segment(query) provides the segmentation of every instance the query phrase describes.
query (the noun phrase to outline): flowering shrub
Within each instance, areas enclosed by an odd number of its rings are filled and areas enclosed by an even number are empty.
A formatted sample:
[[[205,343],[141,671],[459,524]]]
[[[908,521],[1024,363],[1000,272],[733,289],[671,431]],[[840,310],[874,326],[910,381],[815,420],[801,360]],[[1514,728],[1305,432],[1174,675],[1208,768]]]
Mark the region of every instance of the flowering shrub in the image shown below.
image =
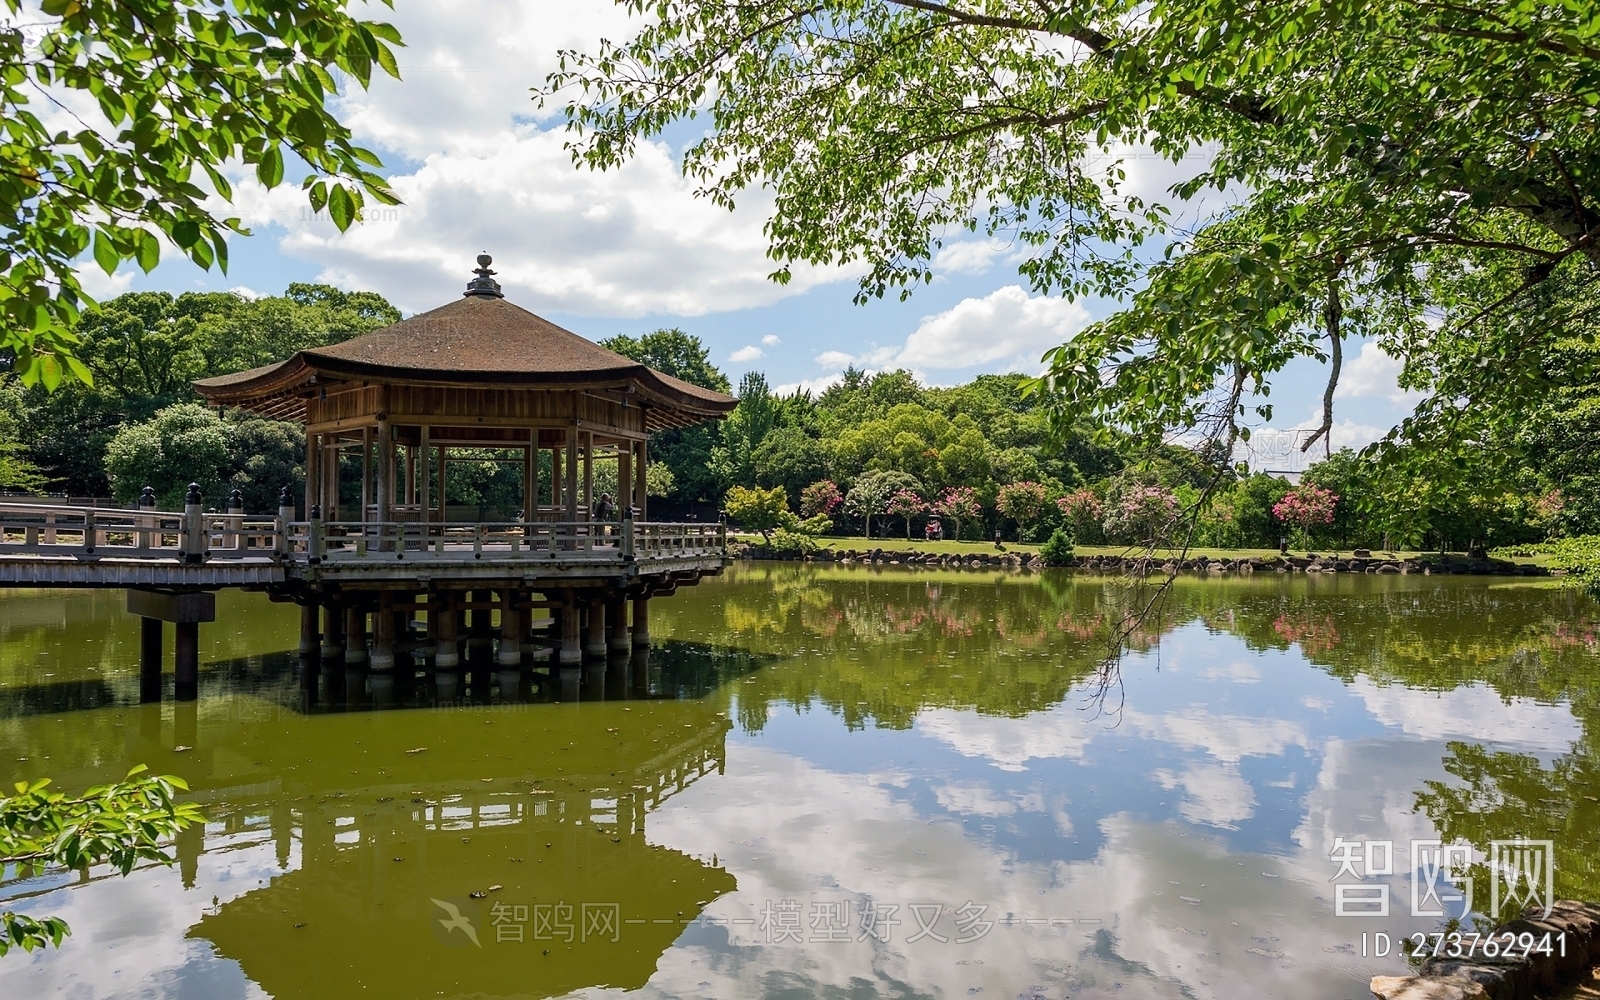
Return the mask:
[[[844,500],[844,494],[833,480],[824,479],[811,484],[801,491],[800,513],[803,518],[812,518],[819,514],[831,516]]]
[[[946,491],[944,495],[931,506],[932,512],[953,523],[952,538],[959,540],[961,524],[965,521],[978,519],[981,515],[982,511],[974,489],[970,487],[955,487]]]
[[[1044,513],[1048,499],[1047,489],[1037,482],[1023,481],[1001,486],[996,497],[996,508],[1003,515],[1018,523],[1020,537],[1027,538],[1032,525]]]
[[[1093,491],[1086,488],[1079,488],[1056,500],[1056,506],[1071,527],[1074,538],[1081,543],[1089,541],[1094,531],[1101,523],[1103,516],[1103,505]]]
[[[1131,485],[1109,499],[1105,507],[1103,526],[1107,535],[1123,541],[1152,546],[1169,533],[1179,514],[1180,504],[1172,490],[1159,486]]]
[[[908,489],[901,489],[891,496],[885,507],[887,513],[905,518],[907,540],[911,538],[911,519],[923,513],[928,509],[928,504],[916,493]]]
[[[1286,494],[1273,506],[1273,514],[1278,521],[1296,528],[1308,529],[1315,525],[1324,525],[1332,523],[1339,497],[1330,490],[1309,484],[1301,484]]]

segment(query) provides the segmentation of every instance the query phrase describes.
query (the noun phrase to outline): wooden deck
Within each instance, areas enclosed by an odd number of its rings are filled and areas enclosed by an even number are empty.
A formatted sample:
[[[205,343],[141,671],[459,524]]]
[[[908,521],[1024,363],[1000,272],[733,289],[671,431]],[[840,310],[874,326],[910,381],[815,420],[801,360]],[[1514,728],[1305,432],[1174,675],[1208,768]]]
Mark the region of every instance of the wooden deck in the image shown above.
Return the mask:
[[[720,571],[725,564],[726,530],[721,524],[617,521],[455,523],[307,521],[232,513],[182,512],[0,503],[0,586],[196,589],[338,586],[380,590],[387,584],[412,587],[432,581],[472,582],[513,579],[527,587],[627,581],[644,577],[687,579]]]

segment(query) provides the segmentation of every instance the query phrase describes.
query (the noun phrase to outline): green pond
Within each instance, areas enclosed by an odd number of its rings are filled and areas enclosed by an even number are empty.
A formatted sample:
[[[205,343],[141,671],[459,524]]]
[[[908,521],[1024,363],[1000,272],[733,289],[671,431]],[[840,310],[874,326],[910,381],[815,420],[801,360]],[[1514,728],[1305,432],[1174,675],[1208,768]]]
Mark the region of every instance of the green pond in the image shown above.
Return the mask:
[[[300,670],[297,609],[246,593],[220,594],[217,623],[202,626],[199,702],[137,705],[139,629],[120,592],[13,591],[0,594],[0,777],[78,789],[141,764],[185,779],[208,817],[174,844],[175,865],[0,880],[0,907],[65,917],[74,931],[59,950],[0,957],[0,996],[236,998],[656,996],[691,997],[1366,997],[1369,976],[1407,971],[1397,941],[1490,910],[1494,840],[1550,841],[1555,877],[1505,889],[1600,899],[1599,607],[1577,592],[1539,582],[1464,577],[1352,576],[1182,579],[1133,635],[1117,676],[1098,674],[1108,632],[1134,595],[1114,577],[747,564],[651,605],[652,649],[554,679],[532,672],[516,687],[469,663],[454,692],[421,673],[375,709],[360,675]],[[1465,845],[1466,862],[1428,877],[1428,841]]]

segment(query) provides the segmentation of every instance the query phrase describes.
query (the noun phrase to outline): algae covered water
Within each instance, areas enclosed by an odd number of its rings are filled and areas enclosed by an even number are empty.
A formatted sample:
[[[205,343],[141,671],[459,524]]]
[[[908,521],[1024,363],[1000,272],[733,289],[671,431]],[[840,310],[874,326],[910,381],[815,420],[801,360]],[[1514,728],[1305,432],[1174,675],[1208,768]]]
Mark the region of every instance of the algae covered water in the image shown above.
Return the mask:
[[[59,951],[0,958],[0,992],[13,997],[543,997],[643,991],[645,996],[1364,997],[1370,975],[1406,971],[1396,941],[1487,909],[1495,841],[1549,842],[1552,894],[1600,898],[1600,771],[1594,743],[1600,658],[1594,602],[1544,581],[1394,575],[1180,580],[1107,683],[1097,668],[1128,592],[1111,576],[748,564],[654,605],[650,651],[503,688],[490,660],[447,694],[425,674],[374,709],[358,675],[301,676],[296,610],[247,593],[219,594],[218,623],[203,628],[200,701],[138,705],[138,627],[116,592],[31,592],[0,595],[0,776],[80,788],[140,764],[185,778],[209,819],[175,843],[176,865],[4,881],[4,907],[66,917],[74,932]],[[1470,853],[1458,872],[1429,867],[1435,843]]]

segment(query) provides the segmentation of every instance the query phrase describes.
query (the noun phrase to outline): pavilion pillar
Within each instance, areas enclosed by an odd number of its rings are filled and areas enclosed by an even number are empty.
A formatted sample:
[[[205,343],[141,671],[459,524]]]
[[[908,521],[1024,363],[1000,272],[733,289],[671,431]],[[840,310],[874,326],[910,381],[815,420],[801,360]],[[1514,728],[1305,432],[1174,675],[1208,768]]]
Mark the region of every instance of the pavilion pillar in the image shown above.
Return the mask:
[[[447,488],[448,450],[445,444],[441,443],[438,448],[437,492],[438,498],[439,521],[442,525],[448,521],[447,496]]]
[[[571,591],[564,591],[561,609],[561,647],[559,653],[559,663],[564,666],[578,664],[582,662],[582,652],[580,644],[580,613],[575,594]]]
[[[320,461],[321,468],[319,477],[320,491],[319,502],[322,507],[325,522],[337,520],[336,502],[337,492],[337,458],[336,447],[332,442],[336,440],[334,435],[326,434],[321,436]]]
[[[308,429],[306,435],[305,464],[305,482],[304,515],[307,520],[311,519],[311,508],[319,502],[320,490],[320,438]]]
[[[604,658],[607,653],[606,631],[605,627],[606,605],[598,596],[588,602],[589,619],[584,653],[591,658]]]
[[[648,610],[649,596],[640,596],[633,600],[632,644],[636,647],[644,647],[649,645]]]
[[[536,520],[537,504],[537,459],[536,461],[538,429],[530,429],[530,443],[524,451],[523,482],[524,510],[523,520],[525,524],[530,524]]]
[[[369,508],[373,502],[373,468],[373,427],[364,425],[361,430],[362,463],[361,510],[357,519],[364,522],[369,519]]]
[[[500,592],[500,642],[496,660],[498,665],[503,668],[520,666],[522,650],[522,636],[525,630],[522,624],[522,611],[516,607],[519,595],[515,589],[505,589]]]
[[[373,630],[373,641],[370,662],[371,669],[376,672],[391,672],[395,664],[395,614],[393,608],[393,594],[387,590],[379,594],[379,606],[374,615]]]
[[[574,427],[568,427],[566,433],[565,519],[570,522],[579,521],[577,506],[578,476],[578,430]]]
[[[396,473],[395,450],[391,427],[387,419],[380,419],[377,425],[378,473],[376,488],[376,520],[383,522],[392,521],[392,508],[394,504]]]
[[[630,441],[625,449],[619,449],[617,457],[617,478],[619,495],[616,501],[619,511],[634,506],[634,492],[632,478],[632,453],[633,445]]]
[[[583,515],[581,519],[585,521],[592,521],[596,500],[593,491],[593,465],[594,435],[592,431],[584,431],[583,436]]]
[[[416,480],[417,502],[421,507],[420,518],[424,523],[432,521],[430,498],[431,474],[431,447],[430,443],[431,427],[425,424],[420,427],[420,445],[418,449]]]
[[[161,679],[163,663],[163,623],[161,619],[141,616],[140,699],[142,703],[160,702],[161,698]]]
[[[608,638],[607,643],[609,652],[627,652],[632,647],[627,622],[627,602],[625,596],[619,593],[611,597],[607,603],[606,613]]]
[[[647,441],[640,441],[635,443],[634,447],[636,451],[635,472],[635,491],[637,512],[637,520],[647,520]]]
[[[442,592],[435,597],[436,607],[430,611],[430,617],[437,617],[436,650],[434,660],[435,667],[440,670],[454,670],[459,664],[457,621],[457,612],[454,606],[453,592]]]
[[[404,482],[403,503],[409,506],[416,503],[417,487],[416,478],[417,446],[406,445],[404,453],[404,461],[405,471]]]
[[[347,624],[345,650],[345,662],[348,667],[364,667],[368,661],[367,636],[367,612],[363,607],[351,606],[347,612]]]

